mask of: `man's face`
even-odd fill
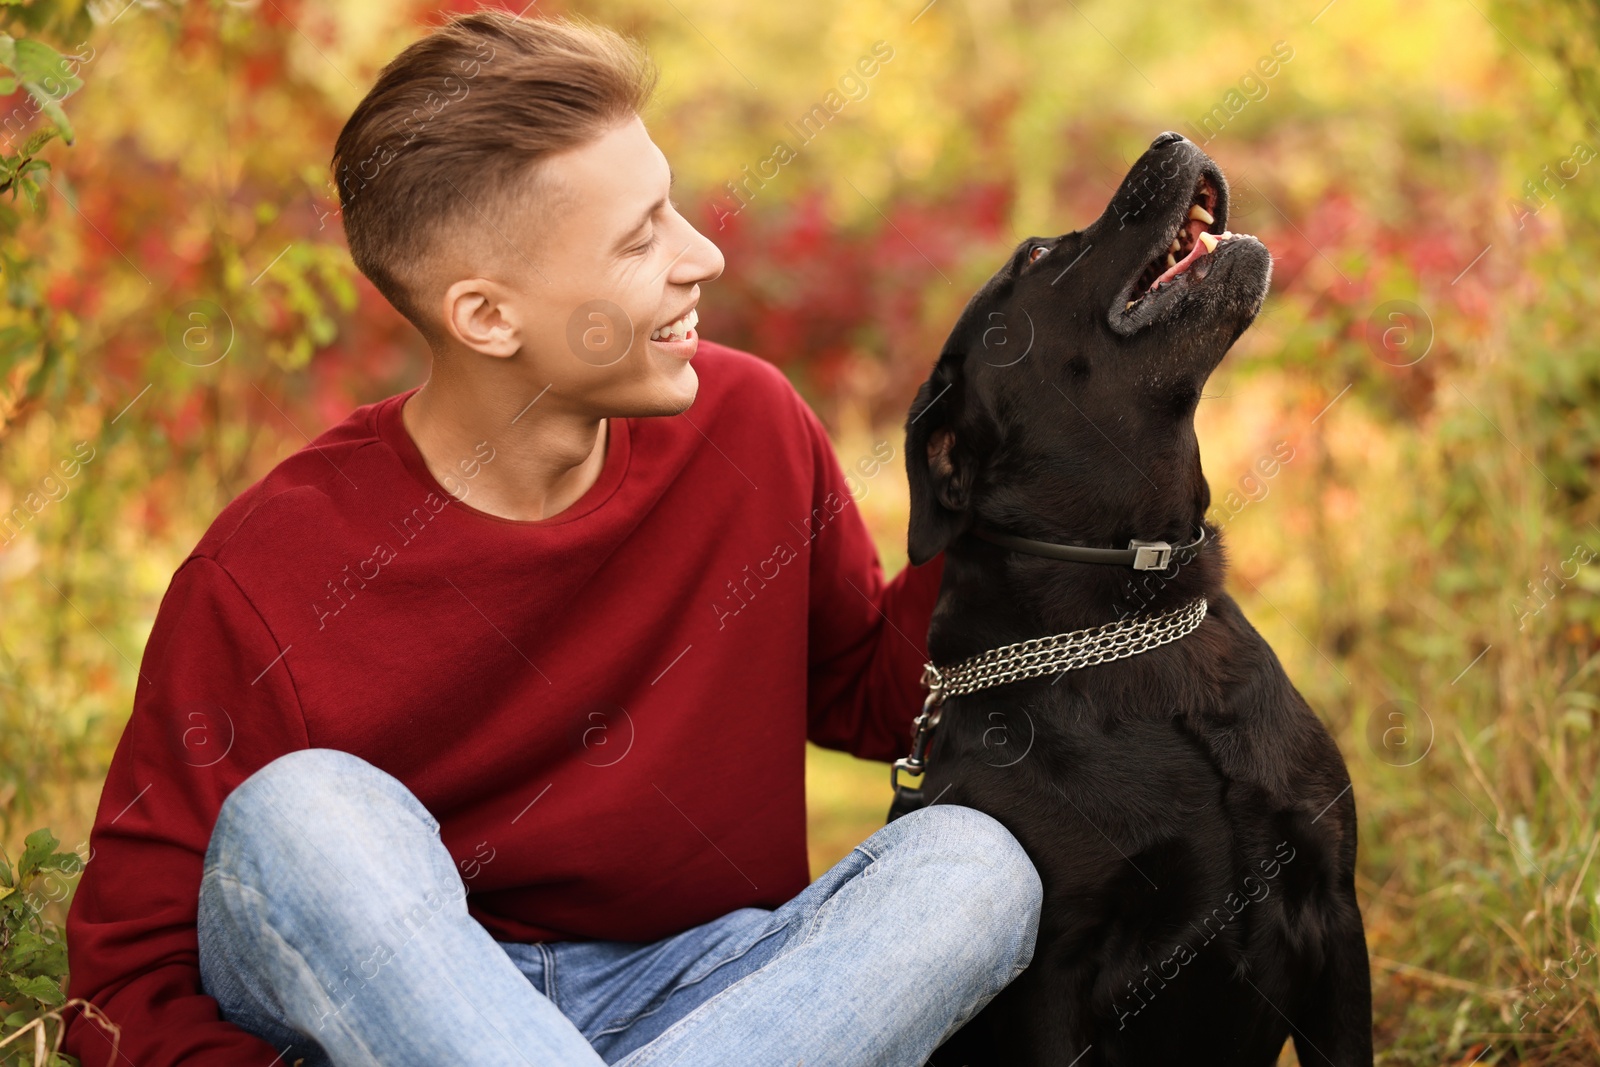
[[[512,240],[520,231],[537,235],[520,251],[490,230],[490,239],[500,244],[495,279],[500,312],[520,346],[507,345],[529,397],[550,386],[542,402],[595,417],[673,415],[690,407],[699,383],[690,361],[699,343],[692,312],[700,298],[699,283],[719,277],[725,263],[719,249],[685,220],[668,197],[672,176],[665,157],[636,116],[586,144],[549,156],[539,168],[536,216],[528,225],[503,228]]]

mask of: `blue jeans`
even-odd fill
[[[222,805],[205,860],[198,910],[199,959],[203,990],[218,1001],[224,1018],[287,1051],[283,1064],[401,1067],[469,1063],[483,1067],[595,1067],[601,1065],[915,1067],[1024,969],[1033,955],[1042,892],[1039,876],[1016,840],[994,819],[968,807],[933,804],[882,827],[792,900],[774,910],[743,908],[655,943],[498,943],[466,910],[464,884],[429,812],[399,781],[350,753],[312,748],[280,757],[244,781]]]

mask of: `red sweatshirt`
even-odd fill
[[[198,981],[196,911],[203,857],[220,803],[251,772],[289,750],[324,746],[356,754],[404,782],[436,818],[469,890],[469,910],[498,940],[657,940],[744,906],[777,907],[807,886],[804,740],[882,761],[902,756],[922,694],[918,684],[943,558],[886,580],[825,429],[777,368],[750,355],[703,342],[695,359],[701,387],[692,408],[676,417],[610,419],[603,472],[579,502],[537,523],[503,520],[472,508],[472,479],[496,459],[491,432],[446,488],[430,474],[399,416],[408,392],[361,408],[281,464],[224,509],[169,584],[144,653],[131,717],[112,760],[90,840],[91,855],[68,916],[70,995],[88,998],[122,1029],[121,1052],[138,1067],[271,1064],[279,1051],[223,1021]],[[89,1066],[107,1063],[110,1043],[74,1013],[65,1048]]]

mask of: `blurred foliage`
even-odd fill
[[[1257,233],[1275,253],[1274,294],[1210,384],[1198,422],[1237,597],[1339,738],[1354,776],[1363,832],[1359,885],[1368,925],[1383,1063],[1581,1064],[1600,1059],[1600,683],[1600,502],[1600,330],[1593,313],[1600,256],[1600,8],[1591,0],[1343,0],[1285,4],[1204,0],[1151,12],[1112,1],[958,0],[752,5],[731,0],[597,0],[563,5],[646,39],[665,76],[648,124],[674,165],[683,208],[728,255],[701,305],[705,333],[782,365],[826,420],[846,464],[900,438],[904,411],[965,299],[1021,237],[1078,228],[1096,216],[1134,157],[1164,128],[1201,138],[1233,183],[1232,229]],[[335,134],[385,60],[443,16],[439,7],[362,1],[2,3],[13,78],[0,179],[0,261],[7,297],[0,328],[0,840],[31,820],[83,842],[108,758],[130,706],[136,663],[171,571],[227,501],[352,407],[416,383],[427,368],[422,342],[349,266],[327,177]],[[813,869],[832,863],[882,821],[888,790],[883,767],[812,753]],[[905,481],[887,469],[859,499],[890,569],[904,561]],[[44,84],[48,57],[26,42],[45,43],[68,64],[58,94]],[[831,94],[838,107],[808,134],[795,127]],[[1293,451],[1269,478],[1256,460]]]
[[[66,952],[59,927],[42,916],[45,905],[65,898],[68,883],[63,876],[81,871],[82,861],[77,854],[56,852],[59,841],[46,829],[28,834],[16,865],[0,850],[0,1038],[10,1034],[9,1047],[0,1046],[0,1065],[35,1063],[37,1050],[46,1044],[44,1020],[34,1024],[35,1039],[30,1045],[22,1042],[24,1027],[49,1015],[58,1039],[60,1014],[51,1014],[65,1004]],[[53,1052],[54,1039],[42,1062],[50,1067],[66,1067],[77,1060]]]

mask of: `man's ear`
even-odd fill
[[[447,289],[443,297],[444,331],[462,345],[486,355],[503,358],[515,355],[522,347],[521,324],[515,305],[505,287],[495,282],[479,278],[455,281]]]
[[[910,512],[908,528],[908,559],[912,565],[922,565],[946,547],[971,524],[970,501],[972,464],[963,442],[956,438],[953,423],[961,388],[951,362],[941,359],[930,378],[921,386],[908,415],[905,449],[910,495]]]

